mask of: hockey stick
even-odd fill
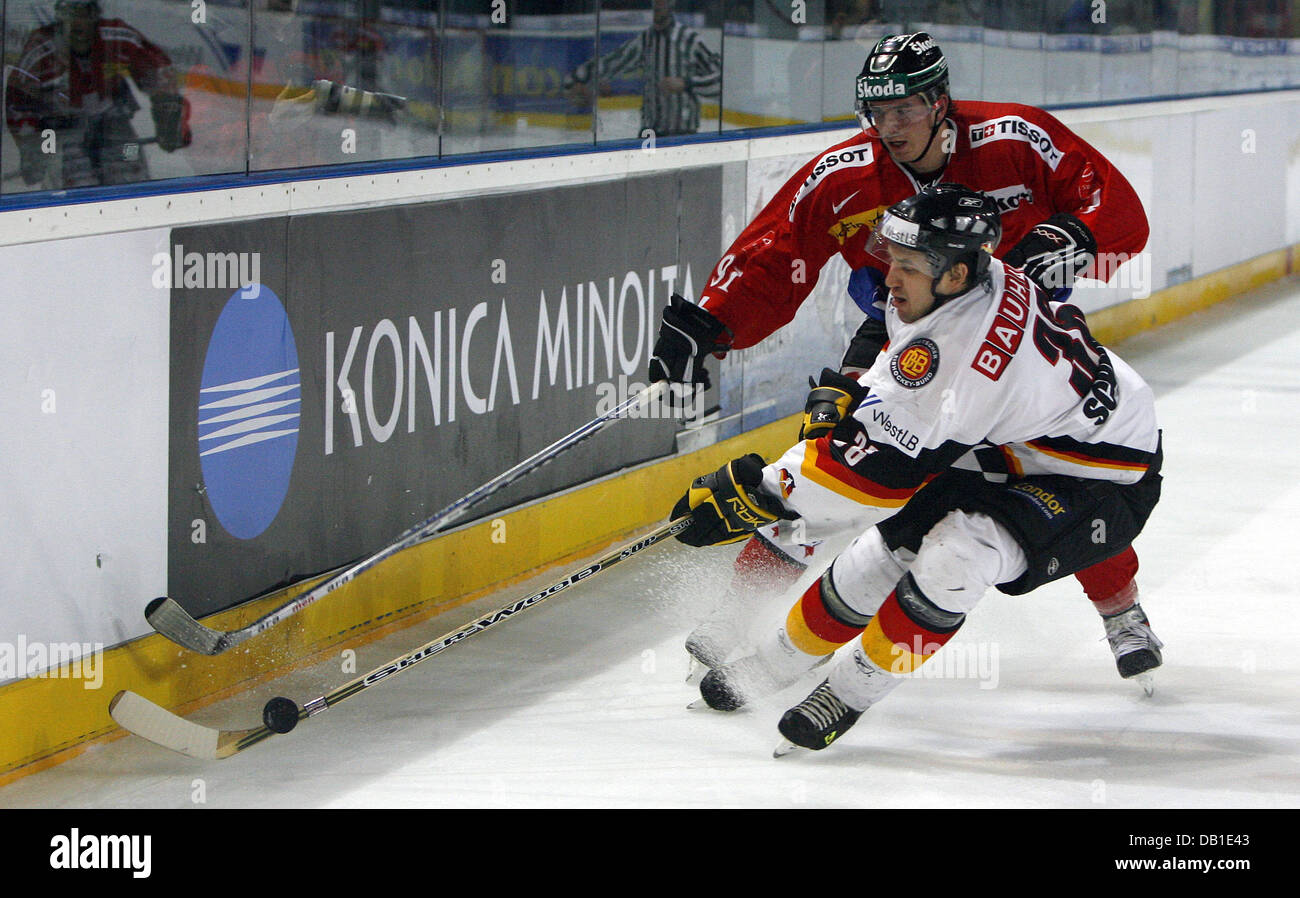
[[[299,707],[290,699],[278,697],[270,700],[263,709],[263,726],[238,730],[219,730],[191,722],[130,691],[119,691],[109,703],[110,716],[123,728],[145,739],[177,752],[205,760],[223,759],[246,749],[277,733],[288,733],[301,720],[315,715],[387,678],[437,654],[450,646],[478,634],[576,584],[591,577],[685,529],[691,522],[690,517],[681,517],[662,525],[653,532],[606,555],[587,566],[542,589],[447,633]]]
[[[428,539],[451,524],[472,507],[526,474],[552,460],[571,447],[594,434],[641,402],[658,398],[667,383],[661,381],[653,384],[603,415],[596,418],[447,506],[429,518],[406,531],[382,549],[244,627],[229,631],[219,631],[203,625],[172,598],[164,596],[153,599],[145,609],[146,620],[158,632],[179,645],[197,653],[217,655],[271,628],[353,580],[359,575],[401,551]]]

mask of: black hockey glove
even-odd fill
[[[672,294],[669,306],[665,307],[661,326],[649,366],[649,379],[651,383],[665,380],[675,383],[699,384],[707,388],[712,384],[703,363],[708,354],[717,354],[719,358],[730,348],[731,332],[708,311],[677,294]]]
[[[798,439],[803,440],[817,439],[833,432],[840,423],[849,419],[869,391],[855,379],[828,368],[824,368],[819,381],[808,380],[811,390],[807,399]]]
[[[1024,270],[1025,274],[1050,296],[1055,299],[1064,299],[1073,287],[1075,278],[1094,261],[1097,250],[1096,240],[1084,222],[1067,213],[1056,213],[1027,233],[1002,259],[1006,265]]]
[[[161,94],[151,97],[151,110],[158,147],[169,153],[190,145],[192,138],[187,121],[187,101],[178,94]]]
[[[752,453],[727,463],[715,472],[695,479],[688,491],[674,506],[670,518],[674,519],[690,514],[692,525],[677,535],[677,539],[688,545],[699,547],[733,543],[746,538],[761,526],[780,519],[789,520],[795,518],[776,499],[760,492],[764,462],[760,456]]]
[[[876,358],[888,341],[888,336],[885,324],[871,317],[866,317],[853,336],[841,362],[840,372],[848,376],[864,372],[871,368]]]

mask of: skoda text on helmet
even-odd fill
[[[927,32],[887,36],[878,41],[869,53],[856,82],[855,112],[864,131],[872,133],[876,126],[870,103],[904,98],[915,95],[921,96],[929,107],[934,108],[940,95],[948,94],[948,65],[943,52]],[[922,158],[929,149],[942,124],[940,119],[932,124],[930,138],[921,154],[912,163]]]
[[[936,282],[957,263],[965,263],[968,268],[968,285],[975,285],[987,276],[989,261],[1001,238],[1002,230],[998,205],[994,199],[961,185],[944,183],[925,188],[917,194],[894,205],[886,212],[868,240],[866,251],[892,265],[890,246],[896,245],[921,253],[925,259],[928,273]],[[940,301],[953,297],[933,291]]]

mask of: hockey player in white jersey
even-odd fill
[[[773,520],[793,520],[809,543],[866,520],[870,525],[793,605],[783,627],[761,641],[755,654],[710,671],[699,684],[703,698],[713,709],[734,710],[756,695],[778,690],[856,639],[854,647],[832,664],[828,678],[806,700],[783,715],[779,728],[789,745],[822,749],[950,640],[989,586],[1020,595],[1128,549],[1159,498],[1161,450],[1151,390],[1129,366],[1094,340],[1075,307],[1054,303],[1019,270],[1006,267],[991,255],[1001,235],[996,202],[960,185],[940,183],[888,209],[868,248],[888,266],[887,347],[858,380],[827,369],[809,399],[809,421],[826,416],[838,422],[830,434],[795,444],[771,465],[750,454],[694,481],[672,512],[691,515],[694,525],[677,537],[692,546],[735,542]],[[1144,621],[1134,617],[1126,637],[1159,649]]]

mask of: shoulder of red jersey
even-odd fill
[[[881,156],[883,150],[879,141],[860,131],[848,139],[825,150],[802,167],[795,177],[801,180],[791,199],[787,212],[788,218],[793,219],[796,208],[826,184],[835,181],[842,172],[853,172],[859,177],[864,170],[870,169]]]
[[[1006,141],[1023,145],[1037,154],[1050,169],[1055,171],[1069,147],[1063,145],[1063,141],[1073,142],[1072,132],[1051,114],[1040,108],[1023,104],[977,101],[960,101],[952,117],[961,130],[961,140],[974,151]]]

